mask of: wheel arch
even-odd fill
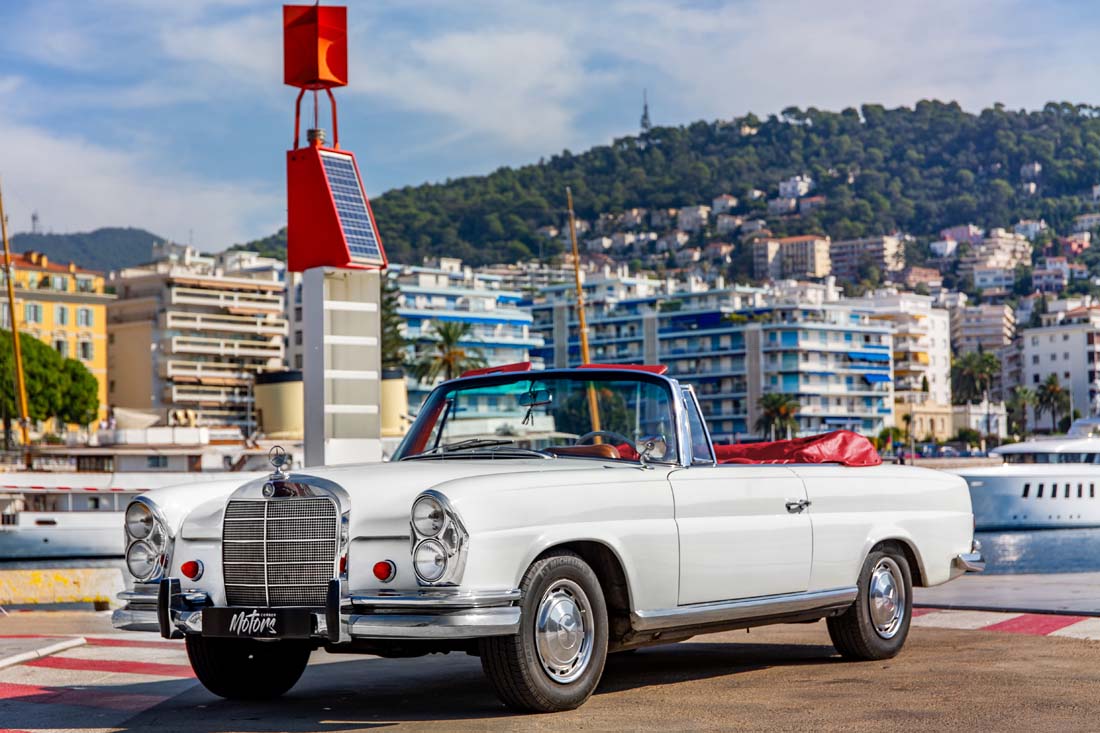
[[[611,638],[621,638],[630,632],[630,615],[633,606],[629,579],[622,561],[615,549],[605,542],[591,539],[579,539],[555,543],[541,550],[532,562],[561,551],[570,551],[582,558],[592,569],[599,580],[607,608],[611,634]]]
[[[911,539],[900,534],[896,536],[888,536],[873,542],[864,554],[864,558],[872,552],[886,548],[891,547],[901,552],[909,566],[914,586],[925,586],[925,572],[921,556]]]

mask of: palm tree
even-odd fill
[[[434,342],[432,349],[420,353],[413,367],[413,374],[421,382],[431,384],[441,375],[447,380],[456,378],[467,370],[486,366],[487,362],[480,350],[463,347],[460,342],[468,339],[472,331],[472,325],[467,322],[435,322],[430,335]]]
[[[769,393],[763,395],[757,402],[762,414],[757,419],[754,427],[757,432],[775,441],[777,433],[785,432],[788,438],[798,427],[796,414],[801,408],[795,397],[791,395],[779,393]]]
[[[1039,387],[1036,393],[1036,408],[1037,418],[1048,411],[1051,416],[1051,432],[1055,433],[1058,416],[1063,413],[1068,413],[1070,406],[1070,399],[1069,392],[1061,385],[1057,374],[1051,373]]]
[[[994,354],[980,351],[963,354],[953,362],[951,372],[953,402],[959,404],[986,402],[986,435],[991,433],[990,392],[1001,369],[1000,362]]]
[[[1028,408],[1036,406],[1037,396],[1035,391],[1025,386],[1016,386],[1012,392],[1007,404],[1008,409],[1012,417],[1012,422],[1016,425],[1021,436],[1026,438],[1027,432]]]

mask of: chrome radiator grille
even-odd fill
[[[335,576],[335,564],[338,539],[338,517],[336,505],[326,498],[297,498],[268,501],[230,501],[226,508],[222,544],[224,580],[228,605],[237,606],[324,606],[328,582]]]

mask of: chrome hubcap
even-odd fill
[[[543,595],[537,610],[534,630],[537,653],[544,670],[552,680],[564,684],[572,682],[583,674],[591,657],[594,634],[589,602],[583,590],[571,580],[559,580],[552,584]]]
[[[868,590],[868,599],[870,616],[876,632],[882,639],[891,639],[897,634],[902,625],[906,603],[903,575],[898,565],[893,559],[887,557],[881,559],[871,572]]]

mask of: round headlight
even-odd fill
[[[414,504],[412,511],[412,522],[415,529],[421,536],[430,537],[436,536],[443,527],[445,519],[444,509],[439,501],[429,496],[425,496],[418,499]]]
[[[154,518],[151,510],[144,504],[140,502],[134,502],[129,505],[125,513],[125,524],[126,532],[132,537],[136,539],[143,539],[149,536],[154,527]]]
[[[442,545],[434,540],[426,540],[418,545],[414,554],[414,568],[417,575],[421,580],[428,582],[434,582],[443,577],[447,566],[447,555]]]
[[[126,554],[126,561],[129,572],[136,578],[142,580],[149,578],[156,571],[158,553],[147,543],[143,541],[137,541],[132,544]]]

